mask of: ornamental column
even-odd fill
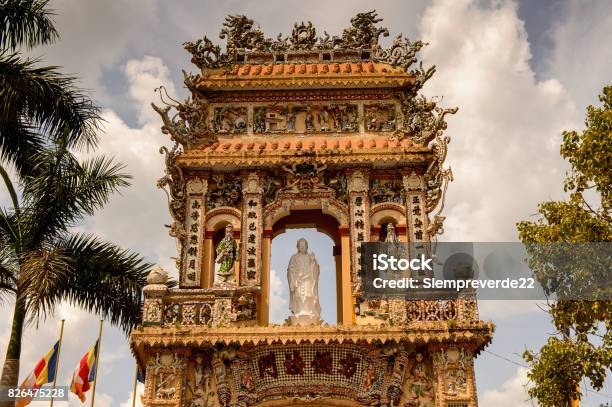
[[[261,178],[254,172],[249,174],[243,183],[242,235],[241,240],[242,244],[241,261],[240,285],[247,286],[261,286],[262,235],[263,229],[262,209],[263,205],[263,188]]]
[[[423,175],[417,175],[414,171],[409,175],[404,175],[403,178],[404,193],[406,194],[406,216],[408,241],[412,243],[429,241],[429,237],[426,232],[428,225],[428,220],[425,207],[426,199],[426,189]]]
[[[180,288],[199,288],[202,283],[201,273],[203,264],[203,246],[205,223],[205,197],[208,185],[206,180],[198,178],[187,180],[186,185],[186,203],[185,234],[183,242],[183,253],[182,267],[180,275]]]
[[[353,303],[355,302],[354,297],[358,295],[362,289],[361,284],[360,269],[361,263],[361,243],[370,241],[370,205],[368,193],[369,189],[369,178],[360,171],[356,171],[348,176],[347,184],[349,208],[350,251],[351,257],[351,280]]]
[[[269,304],[270,288],[269,284],[270,276],[270,264],[272,231],[270,228],[263,231],[261,252],[262,260],[261,290],[258,298],[257,307],[257,320],[258,324],[264,326],[269,323]]]

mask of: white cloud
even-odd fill
[[[569,0],[562,3],[564,18],[555,22],[550,33],[553,45],[550,50],[546,63],[545,74],[558,79],[569,91],[581,110],[588,105],[597,103],[597,97],[601,92],[603,86],[612,84],[610,73],[612,69],[612,47],[604,45],[607,39],[612,38],[612,14],[609,2],[592,0]]]
[[[438,65],[438,70],[424,90],[424,94],[444,96],[443,106],[459,106],[459,112],[447,120],[449,124],[446,134],[453,138],[449,148],[448,163],[453,169],[455,180],[449,187],[447,208],[446,240],[463,241],[504,241],[517,239],[515,222],[527,218],[536,211],[537,202],[561,195],[562,189],[563,164],[558,153],[562,130],[577,125],[576,111],[571,100],[560,83],[553,79],[538,82],[529,64],[531,55],[523,22],[518,17],[515,3],[506,2],[491,2],[483,9],[473,0],[438,0],[426,10],[420,25],[422,38],[431,44],[422,51],[425,63]]]
[[[501,385],[499,389],[493,389],[484,391],[480,397],[479,395],[479,404],[483,406],[508,407],[532,407],[534,404],[530,401],[525,387],[528,381],[526,368],[519,367],[516,371],[514,376],[510,378]]]
[[[270,270],[270,283],[269,306],[270,312],[269,317],[270,323],[282,323],[289,314],[287,299],[288,293],[285,292],[285,285],[275,269]]]
[[[164,225],[170,223],[170,218],[165,194],[156,187],[156,180],[163,175],[163,159],[158,150],[161,145],[168,144],[168,137],[160,132],[161,121],[151,109],[150,102],[159,97],[153,90],[160,85],[164,85],[173,94],[175,87],[168,77],[168,70],[160,59],[146,55],[142,60],[129,60],[124,68],[129,85],[129,92],[139,113],[141,128],[131,128],[112,110],[104,110],[105,131],[96,154],[103,154],[114,157],[118,161],[126,164],[126,171],[133,177],[131,186],[112,198],[109,204],[93,218],[87,228],[99,235],[124,247],[129,247],[149,256],[151,260],[159,263],[171,273],[176,275],[174,263],[170,258],[176,255],[176,248]]]
[[[136,392],[135,407],[143,407],[143,405],[141,395],[143,395],[144,391],[144,384],[140,383],[137,384]],[[120,407],[132,407],[132,403],[134,394],[134,391],[132,390],[129,395],[129,396],[125,401],[120,404]]]
[[[175,87],[169,76],[169,70],[160,58],[151,56],[144,56],[144,58],[137,60],[130,60],[126,63],[124,71],[129,82],[130,94],[138,107],[139,115],[139,119],[142,124],[150,123],[157,124],[159,120],[157,113],[151,108],[150,103],[155,102],[159,104],[159,93],[152,91],[161,85],[165,86],[166,90],[171,96],[175,94]],[[158,128],[157,133],[161,133]]]
[[[139,39],[142,32],[158,18],[158,0],[132,0],[128,2],[113,0],[98,2],[71,0],[56,0],[50,5],[56,11],[55,24],[62,38],[54,44],[34,49],[31,53],[35,55],[44,54],[46,62],[63,66],[65,72],[78,73],[85,88],[96,91],[96,99],[107,99],[106,88],[99,82],[105,70],[112,69],[127,53],[131,45]]]

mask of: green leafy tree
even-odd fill
[[[547,293],[558,295],[549,310],[558,333],[550,337],[538,353],[526,351],[523,358],[532,365],[528,377],[534,385],[527,391],[544,407],[562,407],[571,405],[572,400],[580,400],[579,384],[586,378],[595,390],[601,389],[612,363],[612,307],[609,265],[610,245],[593,242],[610,242],[612,238],[611,212],[612,194],[612,86],[607,86],[600,97],[601,107],[587,107],[586,128],[583,132],[565,131],[560,155],[568,161],[572,169],[567,175],[564,187],[570,198],[565,201],[544,202],[537,207],[541,218],[536,221],[524,221],[517,224],[520,238],[527,245],[530,266]],[[550,261],[560,253],[550,253],[558,249],[558,243],[571,244],[571,256],[559,256],[560,261]],[[582,297],[583,293],[590,293],[588,298]]]
[[[19,175],[24,178],[32,167],[31,157],[42,150],[48,142],[56,142],[61,139],[71,148],[95,147],[97,140],[99,111],[92,101],[75,86],[75,78],[61,74],[56,66],[38,66],[39,61],[21,57],[19,53],[20,47],[30,48],[54,42],[59,37],[52,21],[53,12],[48,7],[49,0],[1,0],[0,5],[0,160],[14,165]]]

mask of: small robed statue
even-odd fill
[[[233,226],[229,223],[225,228],[225,236],[219,243],[216,249],[216,257],[215,262],[220,265],[219,269],[216,274],[215,286],[219,286],[232,285],[234,282],[234,266],[235,262],[238,257],[238,246],[233,236]]]
[[[300,238],[297,243],[297,252],[290,259],[287,272],[288,281],[290,293],[290,302],[289,307],[293,315],[289,316],[289,321],[290,325],[317,325],[321,323],[320,316],[321,309],[319,301],[318,286],[318,282],[320,270],[314,253],[308,253],[308,244],[305,238]]]

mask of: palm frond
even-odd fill
[[[57,282],[66,281],[69,277],[71,270],[70,258],[62,248],[52,248],[50,249],[42,249],[32,250],[21,254],[20,269],[17,282],[19,295],[18,300],[24,301],[26,307],[36,303],[39,309],[51,309],[55,306],[54,297],[54,291],[56,290]]]
[[[23,200],[21,216],[28,220],[24,223],[29,229],[24,235],[28,236],[28,247],[37,247],[45,241],[51,241],[64,233],[85,216],[92,215],[106,204],[112,194],[121,188],[129,186],[130,176],[122,172],[123,166],[104,156],[92,158],[81,163],[69,152],[64,149],[48,150],[35,157],[36,165],[33,171],[34,175],[25,179],[22,194]]]
[[[32,132],[36,131],[41,133],[53,142],[65,144],[67,148],[91,148],[96,146],[100,120],[99,111],[90,98],[75,86],[76,78],[62,74],[54,66],[36,67],[37,60],[23,59],[18,55],[0,52],[0,133],[3,156],[11,156],[15,154],[3,150],[13,148],[15,151],[18,147],[11,138],[11,131],[17,128],[24,127]]]
[[[0,247],[11,247],[13,251],[18,252],[20,251],[20,226],[14,214],[7,211],[0,207]]]
[[[31,127],[19,120],[15,123],[6,122],[0,125],[0,164],[10,162],[21,180],[31,173],[34,164],[32,157],[39,153],[44,147],[45,143],[45,139],[42,135],[30,128]]]
[[[6,297],[15,295],[17,288],[17,281],[16,277],[18,272],[18,261],[15,255],[15,253],[9,245],[4,245],[0,239],[0,305]]]
[[[5,0],[0,3],[0,45],[4,48],[9,48],[14,51],[18,46],[26,46],[31,48],[37,45],[51,43],[59,36],[53,24],[52,17],[54,13],[48,6],[49,0]]]
[[[102,241],[92,235],[76,234],[59,243],[57,247],[69,260],[69,272],[65,273],[47,274],[52,277],[43,283],[32,281],[39,277],[32,275],[24,289],[28,310],[32,318],[36,321],[52,313],[55,305],[64,300],[81,307],[90,312],[97,313],[113,324],[122,327],[126,333],[139,322],[142,302],[141,295],[151,264],[136,254],[110,243]]]

